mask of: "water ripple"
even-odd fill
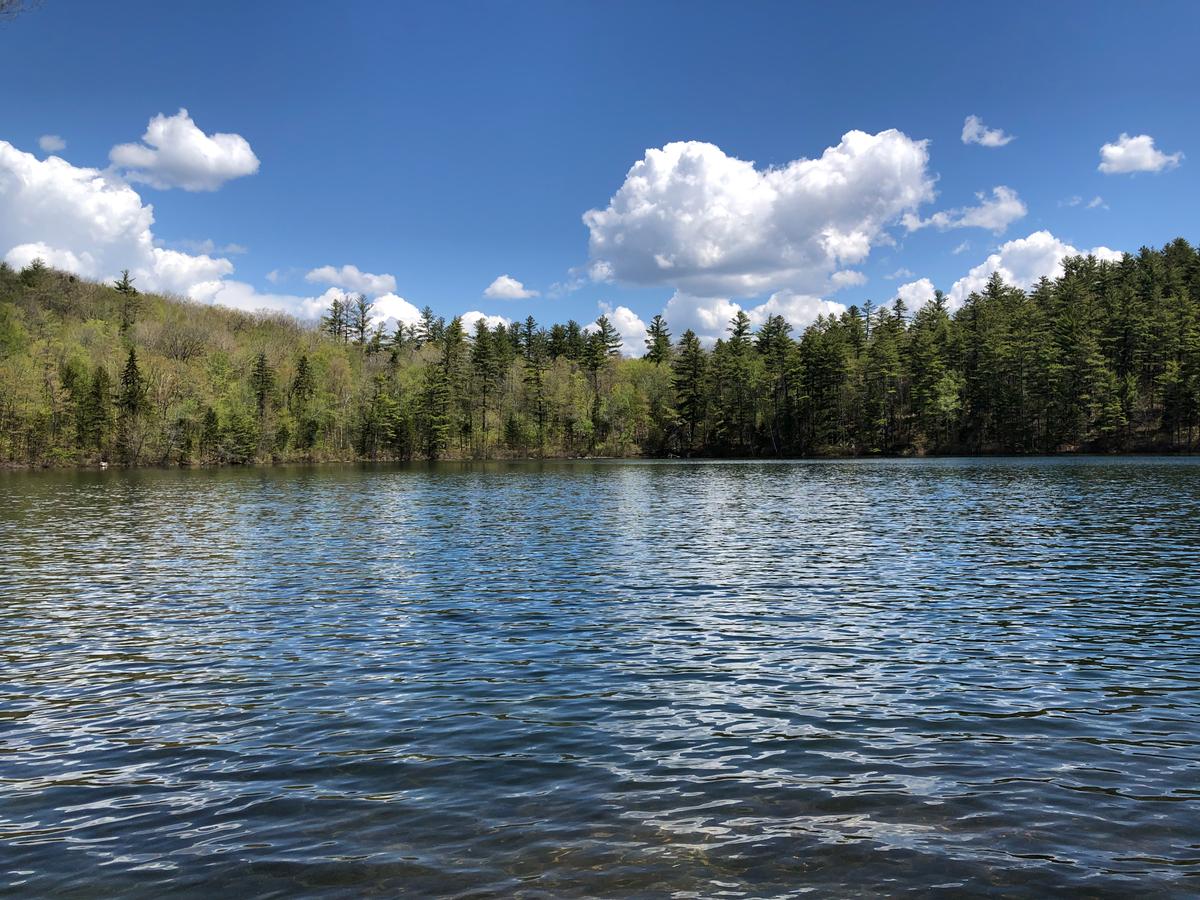
[[[668,895],[681,897],[944,894],[1188,896],[1200,880],[1200,459],[1066,459],[765,463],[563,463],[161,472],[0,473],[0,847],[0,886],[13,895],[277,894],[504,896]]]

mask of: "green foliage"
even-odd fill
[[[459,318],[446,323],[427,308],[418,323],[386,333],[371,323],[373,310],[366,299],[335,300],[317,329],[276,314],[249,314],[137,293],[127,274],[110,286],[87,283],[34,262],[19,272],[0,265],[0,461],[23,464],[82,464],[110,458],[126,464],[229,464],[289,460],[397,459],[606,454],[791,456],[820,454],[1195,450],[1200,436],[1200,255],[1183,240],[1110,263],[1087,258],[1067,259],[1062,276],[1022,292],[996,277],[952,314],[943,294],[914,312],[895,302],[821,317],[798,334],[778,315],[756,327],[742,312],[710,350],[689,330],[672,346],[668,322],[657,316],[647,329],[645,359],[620,358],[621,337],[606,316],[585,330],[576,321],[542,327],[531,317],[519,325],[490,327],[481,319],[467,335]]]

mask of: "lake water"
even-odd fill
[[[586,462],[356,468],[0,474],[0,883],[14,896],[183,895],[759,896],[810,891],[815,895],[1183,896],[1200,892],[1200,459],[1070,459],[759,463]]]

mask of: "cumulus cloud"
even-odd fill
[[[265,310],[284,313],[306,320],[316,320],[326,313],[335,299],[348,304],[355,300],[355,294],[332,286],[317,297],[258,292],[251,284],[231,279],[224,279],[196,284],[190,292],[190,297],[199,302],[220,305],[249,312]],[[420,313],[415,305],[393,293],[387,293],[374,298],[370,320],[373,327],[381,324],[393,329],[397,324],[412,325],[419,321]]]
[[[331,265],[327,265],[310,270],[305,276],[306,280],[313,283],[328,284],[343,290],[374,296],[396,291],[396,282],[392,274],[375,274],[363,272],[353,265],[344,265],[339,268]]]
[[[383,324],[393,327],[398,324],[408,326],[417,324],[421,319],[420,311],[414,304],[392,292],[388,292],[373,299],[372,325]]]
[[[313,297],[258,292],[253,285],[229,278],[235,269],[227,258],[212,256],[211,252],[241,250],[237,245],[210,247],[207,241],[194,245],[203,252],[189,253],[160,246],[153,232],[153,207],[143,201],[134,188],[110,172],[73,165],[58,157],[40,159],[0,140],[0,259],[21,268],[37,257],[56,268],[101,281],[110,281],[127,268],[141,290],[176,294],[204,303],[214,303],[248,311],[273,310],[311,319],[318,316],[328,307],[332,294]],[[408,311],[388,300],[380,309],[393,309],[397,319]]]
[[[1014,190],[1002,185],[993,188],[991,198],[983,192],[976,193],[980,205],[939,211],[924,220],[914,213],[908,213],[903,218],[903,224],[909,232],[931,226],[943,230],[970,227],[984,228],[1000,234],[1009,224],[1027,215],[1027,207]]]
[[[1146,134],[1131,136],[1122,132],[1115,142],[1104,144],[1100,149],[1101,162],[1098,167],[1099,171],[1106,174],[1118,174],[1142,172],[1159,172],[1177,167],[1183,159],[1183,152],[1166,154],[1156,148],[1152,137]]]
[[[978,116],[970,115],[965,119],[961,135],[961,139],[964,144],[975,144],[992,148],[1004,146],[1013,140],[1015,136],[1006,134],[1000,129],[987,128]]]
[[[696,297],[676,291],[666,304],[663,314],[675,335],[682,335],[685,330],[693,330],[706,344],[710,344],[720,337],[724,336],[729,322],[741,308],[737,303],[727,298]]]
[[[259,170],[259,161],[246,140],[241,135],[218,133],[207,135],[196,126],[186,109],[182,109],[174,116],[157,115],[150,120],[141,142],[115,145],[110,152],[110,160],[129,180],[148,184],[158,189],[182,188],[188,191],[214,191],[231,179],[253,174]]]
[[[592,262],[618,280],[636,284],[674,286],[680,294],[697,297],[750,296],[783,288],[814,294],[826,288],[831,273],[864,260],[874,244],[887,240],[884,228],[933,197],[926,142],[914,140],[894,129],[873,135],[853,130],[816,159],[800,159],[779,167],[758,170],[753,163],[733,158],[709,142],[679,142],[649,150],[631,169],[605,209],[590,210],[582,217],[590,232],[589,247]]]
[[[914,273],[906,267],[902,267],[889,274],[884,276],[885,279],[890,280],[895,280],[900,278],[911,277]]]
[[[743,306],[728,298],[695,297],[677,292],[668,301],[663,313],[674,334],[679,335],[689,329],[695,332],[702,342],[710,346],[719,338],[727,337],[730,322]],[[787,290],[772,293],[765,302],[744,309],[754,326],[759,327],[772,315],[782,315],[796,332],[800,332],[820,316],[839,315],[847,309],[846,305],[815,296]]]
[[[460,318],[465,331],[468,335],[474,332],[476,321],[483,319],[489,329],[494,329],[499,325],[507,326],[511,324],[511,320],[505,317],[498,315],[489,315],[477,310],[472,310],[461,314]]]
[[[97,169],[77,167],[54,155],[43,161],[0,140],[0,255],[13,266],[22,266],[39,257],[48,264],[89,278],[108,280],[128,268],[141,289],[189,294],[193,285],[222,278],[234,272],[231,261],[206,254],[189,254],[156,246],[153,229],[153,211],[129,185]]]
[[[622,341],[620,352],[626,357],[641,357],[645,354],[646,323],[626,306],[614,306],[601,300],[599,307],[603,315],[605,315],[621,337]],[[587,332],[596,330],[595,322],[584,327]]]
[[[65,149],[67,145],[65,140],[61,136],[54,134],[47,134],[39,137],[38,142],[40,148],[47,153],[52,153],[61,151]]]
[[[951,251],[953,255],[958,255],[970,249],[971,245],[970,241],[964,241],[959,244]]]
[[[930,279],[924,277],[917,280],[900,285],[896,294],[898,298],[902,300],[910,312],[914,312],[933,299],[935,291],[934,285]]]
[[[801,331],[821,316],[839,315],[847,310],[846,305],[814,296],[785,290],[773,293],[764,303],[748,308],[746,312],[752,323],[756,326],[763,324],[770,315],[782,315],[796,331]]]
[[[528,289],[518,280],[507,274],[501,274],[483,291],[483,296],[494,299],[524,299],[539,296],[539,291]]]
[[[867,276],[862,272],[854,270],[841,270],[833,274],[830,278],[830,283],[832,290],[836,291],[851,286],[856,286],[865,284],[868,280]]]
[[[260,293],[251,284],[231,279],[223,279],[203,282],[193,285],[188,294],[190,298],[199,302],[224,306],[248,312],[269,311],[284,313],[303,319],[316,319],[326,311],[335,296],[342,300],[347,296],[333,288],[318,297],[306,297],[286,294]]]
[[[1091,254],[1103,260],[1115,261],[1123,258],[1120,252],[1101,246],[1086,250],[1080,250],[1062,241],[1046,230],[1039,230],[1025,237],[1004,243],[982,263],[974,267],[963,277],[954,283],[948,295],[950,308],[962,306],[970,294],[983,289],[992,273],[998,272],[1007,283],[1027,290],[1042,277],[1055,278],[1062,274],[1062,261],[1068,257],[1083,254]]]

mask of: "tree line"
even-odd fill
[[[418,322],[389,329],[375,323],[371,302],[362,296],[335,301],[317,327],[277,314],[251,314],[138,292],[128,273],[111,285],[89,283],[36,262],[18,272],[0,264],[0,459],[14,464],[223,464],[299,460],[483,458],[606,455],[773,457],[824,455],[1193,451],[1200,436],[1200,253],[1181,239],[1113,262],[1078,256],[1064,261],[1063,274],[1021,291],[995,275],[953,313],[943,293],[914,311],[898,300],[823,316],[799,333],[775,315],[756,326],[740,311],[711,347],[689,329],[676,337],[660,315],[648,325],[642,358],[623,357],[621,337],[604,315],[587,327],[575,321],[543,327],[532,317],[506,326],[446,320],[426,308]]]

